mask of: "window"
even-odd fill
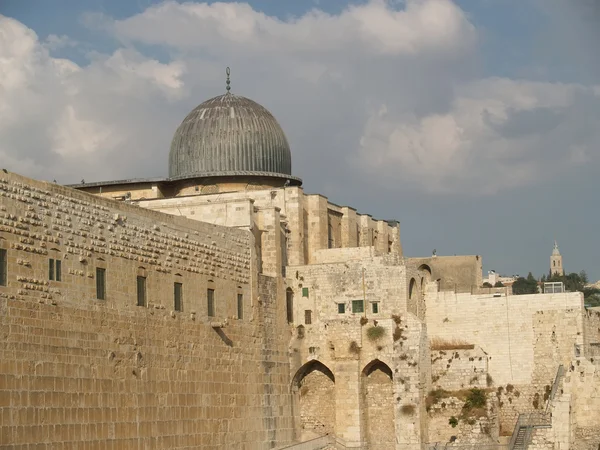
[[[307,325],[312,324],[312,311],[310,310],[305,310],[305,324]]]
[[[343,303],[339,303],[337,304],[338,314],[344,314],[345,312],[345,306],[347,306]]]
[[[57,281],[61,281],[61,260],[56,260],[51,258],[50,260],[49,258],[49,280]]]
[[[207,312],[209,317],[214,317],[215,315],[214,294],[214,289],[207,289]]]
[[[294,296],[293,292],[289,287],[286,291],[286,310],[287,322],[289,323],[293,323],[293,296]]]
[[[106,286],[105,287],[106,279],[105,274],[106,270],[103,268],[96,268],[96,283],[97,299],[101,300],[105,300]]]
[[[309,289],[307,288],[302,288],[302,297],[307,297],[308,299],[309,295]]]
[[[374,302],[373,304],[372,302],[372,313],[375,314],[379,313],[379,304],[378,302]]]
[[[146,278],[142,276],[137,276],[137,306],[146,306]]]
[[[243,294],[238,294],[237,297],[237,318],[241,320],[242,318],[243,320]]]
[[[364,307],[363,300],[353,300],[352,303],[352,312],[355,313],[363,313],[364,311]]]
[[[0,249],[0,286],[7,286],[7,250],[5,249]]]
[[[177,311],[181,311],[183,310],[182,305],[182,283],[175,282],[174,285],[174,310]]]

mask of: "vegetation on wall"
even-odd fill
[[[474,349],[475,345],[462,340],[457,339],[447,340],[439,338],[431,338],[431,350],[467,350]]]
[[[384,328],[380,326],[373,326],[367,329],[367,336],[369,340],[374,341],[379,339],[385,335],[385,328]]]

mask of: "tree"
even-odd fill
[[[538,287],[537,280],[533,276],[530,271],[527,278],[520,277],[514,282],[512,286],[513,294],[517,295],[536,294],[538,291]]]
[[[482,286],[485,288],[492,288],[492,285],[488,282],[484,282]]]
[[[495,287],[504,287],[504,285],[501,281],[497,281],[494,286]]]

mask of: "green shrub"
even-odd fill
[[[464,409],[481,408],[485,407],[487,402],[486,394],[484,390],[476,388],[472,388],[474,389],[470,389],[465,402]]]
[[[374,341],[379,339],[385,335],[385,328],[384,328],[380,326],[374,326],[367,329],[367,336],[369,340]]]
[[[454,429],[458,424],[458,420],[455,416],[451,416],[449,420],[449,425],[451,425]]]

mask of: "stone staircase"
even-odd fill
[[[557,372],[544,412],[533,412],[521,414],[519,416],[509,443],[508,450],[524,450],[528,448],[533,433],[536,428],[552,428],[552,418],[550,410],[551,405],[557,390],[564,375],[564,366],[560,365]]]

